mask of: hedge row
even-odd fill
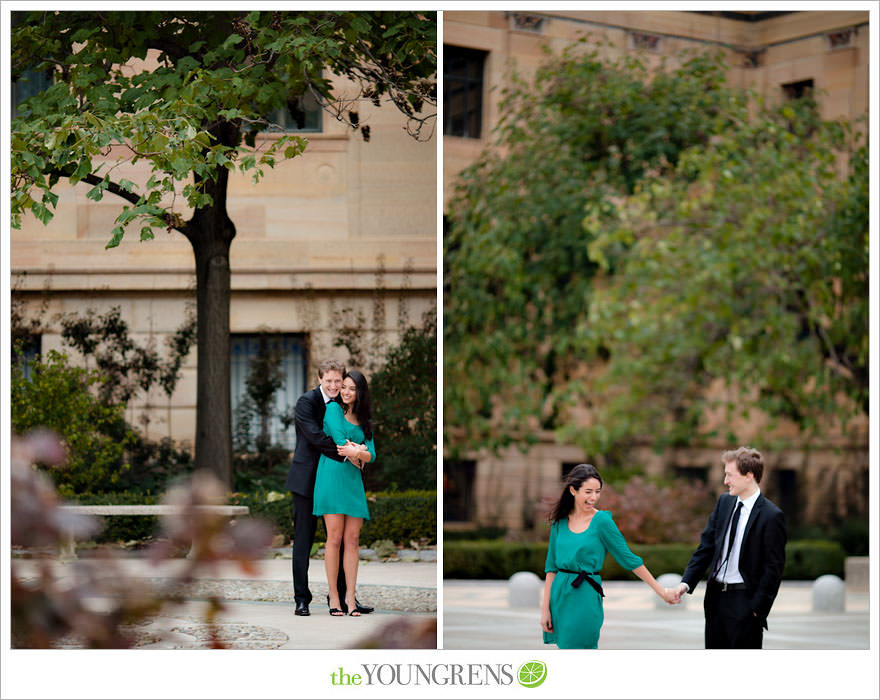
[[[506,579],[518,571],[531,571],[543,578],[547,543],[515,543],[498,540],[444,541],[443,552],[443,578],[476,579]],[[824,574],[832,574],[843,577],[845,553],[839,543],[819,540],[790,541],[786,547],[786,562],[782,578],[793,580],[812,580]],[[633,551],[642,557],[648,569],[656,576],[666,573],[683,573],[695,548],[694,544],[633,545]],[[624,569],[609,555],[602,569],[602,578],[608,580],[638,580],[632,573]]]
[[[368,545],[378,540],[389,540],[395,543],[408,546],[411,541],[421,541],[426,544],[437,543],[436,491],[409,490],[401,492],[387,492],[367,493],[371,518],[363,523],[360,540],[363,545]],[[293,535],[292,508],[292,495],[288,492],[255,492],[244,494],[234,494],[229,503],[249,506],[251,516],[258,516],[271,521],[277,531],[291,539]],[[320,542],[326,539],[322,518],[318,518],[316,541]]]
[[[381,492],[368,495],[371,520],[365,521],[361,534],[361,544],[368,545],[378,540],[387,540],[407,546],[412,540],[428,544],[436,543],[437,524],[436,517],[436,491],[410,491],[396,493]],[[292,498],[290,493],[259,491],[250,493],[235,493],[229,500],[229,504],[249,506],[251,516],[264,518],[272,523],[277,532],[291,538],[293,534],[292,513]],[[114,516],[102,518],[105,527],[94,539],[99,542],[124,542],[147,539],[157,532],[158,518],[151,516]],[[160,499],[160,495],[133,491],[115,493],[85,494],[77,495],[76,502],[83,505],[157,504]],[[320,517],[315,541],[322,542],[326,537]]]
[[[93,537],[96,542],[120,542],[139,541],[147,539],[155,534],[158,528],[158,516],[115,516],[109,517],[95,516],[103,525],[103,529]],[[79,494],[71,501],[81,505],[154,505],[160,502],[161,495],[137,491],[124,491],[120,492]]]

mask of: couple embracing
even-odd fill
[[[318,368],[319,386],[300,396],[295,407],[296,446],[285,486],[293,494],[294,532],[292,567],[296,615],[307,617],[312,597],[308,584],[309,559],[316,532],[317,516],[323,515],[326,529],[325,566],[329,592],[327,601],[331,616],[358,616],[372,612],[374,608],[359,604],[355,596],[359,553],[359,534],[363,522],[369,515],[362,475],[363,465],[375,459],[369,390],[365,376],[355,369],[347,372],[343,363],[326,359]]]

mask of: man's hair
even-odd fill
[[[344,375],[346,371],[344,363],[334,359],[327,359],[318,364],[318,377],[322,378],[325,373],[332,370],[338,371],[342,375]]]
[[[763,473],[764,468],[762,455],[759,451],[750,447],[744,446],[737,449],[724,452],[722,456],[722,464],[726,464],[733,461],[742,475],[752,472],[756,482],[760,483]]]

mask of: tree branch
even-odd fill
[[[109,192],[118,196],[135,205],[142,204],[142,196],[124,189],[118,184],[112,181],[107,181],[106,188]],[[184,222],[181,217],[173,212],[165,212],[164,219],[168,230],[176,230],[182,234],[187,236],[188,223]],[[93,173],[90,173],[81,179],[82,181],[95,186],[99,185],[105,181]]]
[[[105,188],[112,193],[136,205],[141,202],[141,197],[135,193],[127,191],[113,181],[108,181]],[[99,178],[96,174],[91,173],[82,178],[83,181],[89,184],[97,186],[104,182],[103,178]]]

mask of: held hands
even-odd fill
[[[664,588],[662,593],[660,595],[665,602],[670,605],[674,605],[680,602],[680,599],[677,599],[675,589]]]
[[[677,586],[670,589],[664,589],[664,595],[662,596],[665,601],[671,605],[680,604],[681,602],[681,596],[688,590],[687,584],[681,583]]]

